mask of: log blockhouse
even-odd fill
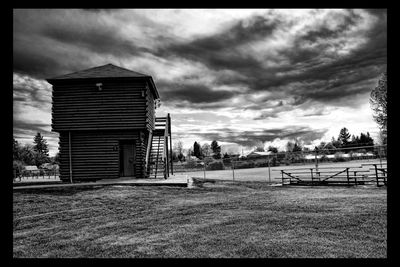
[[[60,179],[64,181],[82,181],[123,177],[146,178],[167,178],[173,171],[171,156],[171,122],[169,114],[165,117],[159,118],[155,117],[156,102],[159,101],[159,94],[151,76],[125,69],[111,64],[105,65],[53,78],[46,80],[53,86],[52,95],[52,131],[59,132],[60,174]]]

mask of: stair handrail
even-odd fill
[[[152,134],[153,134],[151,130],[149,133],[147,146],[145,162],[145,169],[147,173],[149,170],[149,162],[151,149],[152,143]]]
[[[168,118],[166,117],[164,133],[164,142],[163,153],[164,171],[164,178],[167,178],[167,174],[166,172],[167,168],[167,164],[169,164],[167,158],[167,152],[168,154],[167,147],[167,143],[168,131],[169,125]]]

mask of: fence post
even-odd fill
[[[311,173],[311,177],[312,183],[313,184],[314,177],[313,176],[313,168],[310,168]]]
[[[270,158],[268,154],[268,165],[269,179],[269,183],[271,183],[270,167]]]
[[[204,177],[203,181],[204,180],[206,179],[206,164],[204,161],[203,163]]]
[[[378,175],[377,164],[373,164],[375,168],[376,178],[377,187],[379,187],[379,182]]]
[[[232,161],[232,165],[233,177],[233,182],[234,180],[234,161]]]
[[[347,181],[348,185],[350,184],[349,179],[349,168],[346,168],[347,177]]]
[[[387,185],[386,177],[386,173],[384,169],[382,169],[384,182],[384,185]]]
[[[357,176],[356,175],[357,171],[354,171],[354,173],[355,185],[357,185]]]
[[[282,187],[284,184],[284,179],[283,170],[281,170],[282,178]]]

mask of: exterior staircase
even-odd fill
[[[170,118],[169,113],[167,117],[161,117],[155,118],[155,128],[151,134],[149,135],[149,139],[146,157],[147,169],[147,173],[149,178],[160,179],[168,179],[170,172],[173,174],[173,169],[171,157],[171,137],[170,122]]]

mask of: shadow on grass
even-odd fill
[[[39,188],[21,189],[17,192],[14,192],[14,194],[18,193],[19,194],[37,194],[44,195],[65,196],[71,196],[82,192],[91,191],[96,191],[101,189],[105,186],[99,185],[95,185],[97,186],[92,186],[70,187],[63,187],[43,188]]]

